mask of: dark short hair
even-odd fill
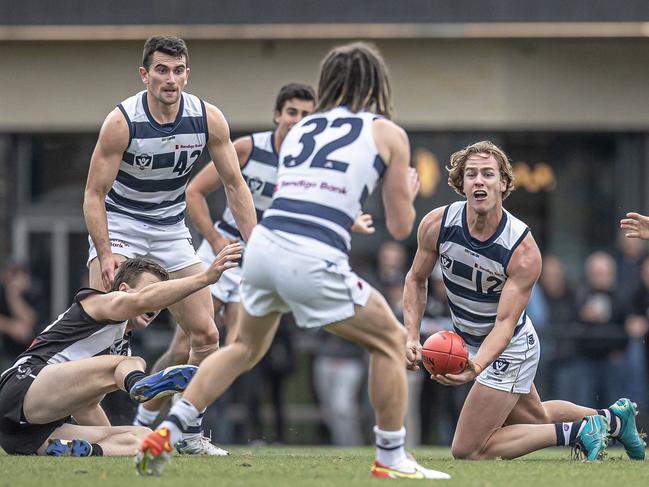
[[[138,284],[140,276],[144,273],[148,273],[152,274],[160,279],[160,281],[165,281],[169,280],[169,273],[162,267],[158,264],[148,259],[140,257],[136,257],[128,259],[121,264],[118,269],[112,286],[110,292],[118,290],[121,283],[125,283],[132,287]]]
[[[290,83],[282,86],[277,96],[275,106],[275,111],[278,112],[282,111],[286,102],[294,98],[306,101],[311,101],[315,102],[316,97],[314,89],[309,85],[297,83]]]
[[[151,56],[156,52],[161,52],[176,57],[184,56],[186,64],[188,61],[188,49],[184,40],[174,36],[153,36],[148,38],[144,45],[143,54],[142,65],[148,72],[151,61]]]

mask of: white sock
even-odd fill
[[[404,427],[397,431],[382,431],[378,426],[374,426],[373,430],[376,436],[376,457],[377,461],[387,466],[393,466],[397,465],[406,458],[405,448],[404,450],[406,431]]]
[[[182,435],[182,439],[185,440],[195,437],[200,436],[202,432],[202,422],[206,409],[205,407],[199,414],[196,418],[189,421],[186,427],[183,431]]]
[[[183,439],[183,433],[187,428],[190,423],[194,424],[200,413],[195,406],[185,399],[181,399],[172,407],[166,419],[161,424],[159,428],[167,427],[170,432],[170,439],[172,446],[182,439]]]
[[[150,427],[154,422],[158,416],[160,410],[150,410],[145,408],[143,404],[139,404],[137,410],[137,414],[133,421],[133,425],[138,426],[143,426]]]

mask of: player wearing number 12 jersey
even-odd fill
[[[404,294],[404,318],[409,334],[407,357],[409,367],[416,368],[421,356],[419,332],[427,295],[427,282],[435,264],[439,261],[456,332],[462,336],[469,347],[471,359],[466,369],[458,375],[436,375],[431,377],[444,385],[458,385],[476,380],[461,410],[452,445],[453,456],[462,459],[514,458],[550,446],[573,445],[590,460],[601,459],[609,434],[623,444],[630,458],[639,460],[645,458],[645,449],[635,425],[636,405],[622,398],[609,408],[597,410],[558,400],[541,402],[533,382],[538,364],[540,351],[538,337],[525,311],[533,287],[541,271],[541,255],[528,227],[503,208],[503,201],[514,188],[512,168],[507,155],[491,142],[483,141],[471,145],[453,154],[450,161],[449,185],[467,199],[432,211],[422,219],[418,233],[418,249],[406,280]]]
[[[306,328],[324,327],[329,331],[364,346],[370,353],[369,393],[376,415],[377,458],[372,468],[373,476],[397,478],[450,478],[447,474],[423,468],[404,452],[405,430],[403,426],[407,396],[404,355],[405,332],[381,295],[349,268],[350,230],[364,200],[382,177],[387,228],[396,239],[404,239],[411,233],[415,215],[413,201],[418,188],[416,173],[409,168],[410,153],[406,133],[390,120],[390,90],[386,67],[380,55],[373,47],[359,42],[332,49],[322,63],[318,94],[318,104],[313,114],[294,126],[285,139],[280,153],[277,191],[260,224],[255,228],[248,244],[244,261],[238,338],[204,362],[182,399],[176,403],[161,426],[143,441],[137,464],[139,473],[158,473],[169,455],[168,445],[176,440],[208,404],[224,392],[237,376],[254,366],[265,354],[276,332],[281,314],[292,311],[299,326]]]

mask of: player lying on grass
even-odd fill
[[[145,362],[142,358],[129,356],[129,341],[132,330],[146,327],[156,316],[160,310],[217,281],[223,272],[238,265],[235,260],[240,258],[240,244],[225,246],[206,272],[179,279],[169,280],[168,273],[158,264],[143,258],[127,259],[120,267],[111,290],[107,293],[93,289],[82,289],[76,295],[73,304],[39,335],[11,367],[3,372],[0,378],[0,445],[9,454],[38,455],[109,456],[134,455],[144,435],[150,432],[149,428],[130,426],[111,426],[99,403],[107,393],[120,389],[129,392],[134,399],[140,402],[185,389],[197,368],[192,366],[171,367],[149,377],[144,374]]]
[[[513,189],[512,169],[506,153],[487,141],[474,144],[452,155],[449,171],[449,184],[466,199],[434,210],[424,217],[418,231],[418,249],[406,281],[404,295],[404,319],[408,330],[407,359],[410,368],[417,368],[416,363],[421,359],[420,324],[426,302],[428,278],[439,259],[455,330],[466,342],[472,358],[465,370],[457,375],[436,375],[431,377],[444,385],[459,385],[476,380],[462,408],[451,449],[455,458],[472,459],[514,458],[549,446],[574,445],[590,460],[602,458],[609,436],[621,441],[631,459],[645,459],[645,446],[637,431],[635,420],[637,406],[627,399],[621,399],[607,409],[598,410],[562,401],[541,401],[533,383],[540,355],[539,339],[525,310],[533,287],[541,271],[541,255],[527,225],[505,210],[501,203]]]

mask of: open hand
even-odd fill
[[[649,217],[634,212],[626,213],[626,218],[620,220],[620,228],[626,231],[625,235],[629,238],[639,238],[645,240],[649,240]]]
[[[213,262],[207,270],[206,274],[210,283],[214,283],[219,280],[223,272],[231,268],[238,267],[239,265],[238,261],[242,256],[242,248],[239,242],[227,245],[218,253]]]

